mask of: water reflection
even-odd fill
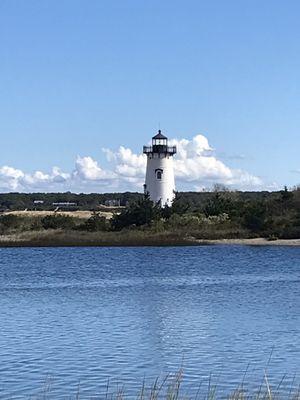
[[[5,397],[22,398],[26,395],[37,393],[51,377],[53,395],[62,397],[76,392],[79,380],[81,389],[86,396],[104,391],[108,377],[113,385],[126,381],[126,387],[135,389],[146,376],[150,381],[159,374],[177,370],[183,362],[186,378],[186,387],[198,387],[199,381],[208,378],[211,371],[221,390],[240,383],[248,363],[247,379],[252,385],[261,379],[272,347],[274,351],[269,370],[276,381],[286,373],[292,377],[299,367],[300,361],[300,306],[300,250],[296,248],[256,248],[219,246],[192,248],[122,248],[14,249],[0,249],[0,302],[1,306],[0,367],[0,396]]]

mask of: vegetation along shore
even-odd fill
[[[230,244],[263,245],[291,245],[298,246],[300,242],[300,188],[291,190],[285,189],[275,192],[233,192],[217,186],[214,191],[197,193],[178,193],[172,207],[161,208],[151,202],[149,198],[137,193],[90,195],[66,193],[56,194],[21,194],[13,193],[0,195],[0,246],[120,246]],[[58,207],[59,201],[70,207]]]
[[[128,387],[121,385],[115,389],[111,387],[109,379],[103,393],[94,396],[96,398],[109,400],[123,400],[133,398],[140,400],[216,400],[220,399],[235,400],[300,400],[300,390],[296,380],[285,376],[277,383],[270,379],[266,372],[262,376],[255,385],[250,390],[244,375],[240,384],[233,389],[225,389],[220,386],[220,381],[216,383],[214,378],[211,373],[207,381],[203,380],[193,388],[185,386],[183,371],[181,368],[178,372],[161,377],[156,378],[152,384],[148,385],[144,380],[139,389],[128,391]],[[84,389],[79,384],[73,396],[70,392],[70,398],[82,399],[86,397],[84,393]],[[51,385],[46,384],[41,396],[33,397],[36,398],[47,399],[51,397]]]

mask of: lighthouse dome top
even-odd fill
[[[151,139],[155,139],[153,140],[158,139],[163,139],[167,140],[167,137],[162,134],[160,129],[159,131],[158,129],[158,134],[157,134]]]
[[[156,134],[152,139],[152,145],[155,146],[167,146],[168,144],[168,138],[161,133],[161,129],[160,131],[159,129],[158,134]]]

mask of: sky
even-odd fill
[[[180,0],[165,1],[115,0],[0,0],[0,191],[51,191],[98,192],[134,190],[142,191],[146,162],[141,149],[160,128],[179,149],[174,164],[177,188],[181,190],[203,190],[219,183],[235,189],[250,190],[270,190],[300,184],[300,5],[300,1],[256,0]]]

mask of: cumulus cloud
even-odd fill
[[[19,182],[24,176],[24,174],[21,170],[10,167],[8,166],[4,166],[0,168],[0,188],[2,188],[2,190],[17,190]]]
[[[114,153],[114,160],[116,164],[115,168],[118,175],[125,177],[143,177],[145,173],[146,163],[146,158],[142,154],[138,155],[134,154],[131,149],[120,146],[119,150]]]
[[[134,153],[130,148],[121,146],[116,151],[104,148],[102,152],[106,161],[107,168],[103,168],[98,161],[89,156],[78,156],[75,162],[74,169],[70,172],[64,172],[58,167],[53,167],[51,171],[46,173],[38,170],[30,174],[10,166],[0,167],[0,191],[61,191],[65,190],[80,191],[120,191],[131,190],[142,191],[146,167],[146,156]],[[178,190],[199,190],[210,187],[216,183],[223,184],[231,188],[253,190],[266,188],[264,182],[258,177],[246,171],[238,169],[233,169],[217,158],[205,135],[198,134],[190,140],[184,139],[172,139],[169,144],[177,146],[177,154],[173,161],[177,187]]]
[[[200,134],[196,136],[190,141],[185,139],[177,140],[173,140],[172,144],[177,146],[178,152],[178,156],[174,161],[175,174],[179,181],[185,186],[194,184],[193,188],[199,188],[199,184],[203,187],[210,186],[215,183],[221,183],[230,187],[244,189],[256,189],[264,185],[261,179],[245,171],[237,169],[232,169],[226,165],[221,160],[217,159],[213,152],[213,148],[210,146],[206,137]]]
[[[84,180],[99,181],[109,179],[113,179],[115,178],[115,174],[111,174],[104,170],[99,166],[97,161],[93,160],[90,156],[82,157],[78,156],[75,163],[75,169],[73,173],[73,177],[80,177],[78,178]]]

